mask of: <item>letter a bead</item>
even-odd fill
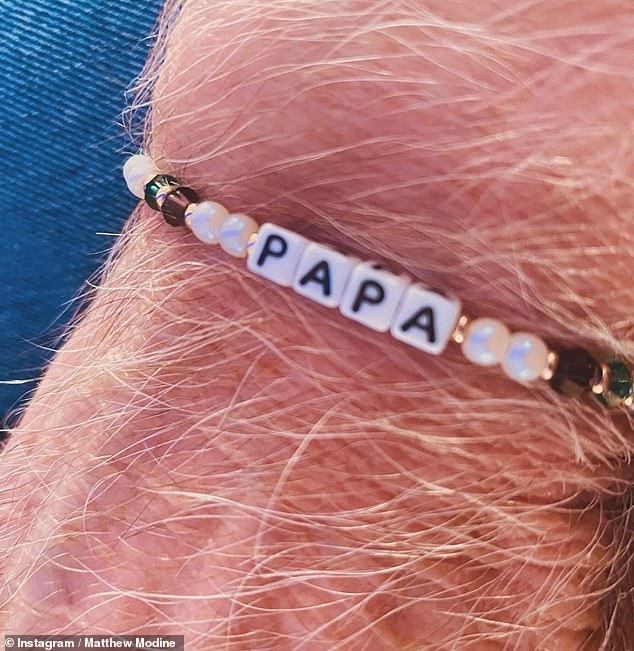
[[[448,297],[432,291],[417,283],[412,285],[406,290],[392,323],[391,333],[396,339],[429,353],[437,355],[443,352],[453,333],[461,312],[461,303],[456,299]]]
[[[353,269],[341,302],[340,310],[343,315],[379,332],[387,332],[390,328],[393,317],[402,296],[410,281],[406,276],[398,276],[382,269],[375,263],[368,261],[359,264]]]
[[[255,244],[250,250],[248,255],[247,266],[250,271],[283,286],[292,286],[297,267],[308,242],[305,238],[291,231],[271,223],[265,223],[260,227]]]
[[[296,272],[293,287],[296,292],[328,307],[335,307],[339,305],[348,280],[357,259],[341,253],[323,245],[311,242],[305,249]]]

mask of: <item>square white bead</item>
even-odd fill
[[[304,251],[296,271],[293,287],[296,292],[328,307],[334,307],[338,306],[353,268],[358,261],[356,258],[341,253],[323,245],[312,242],[308,245]]]
[[[375,263],[369,261],[358,264],[352,271],[340,305],[340,310],[343,315],[380,332],[388,331],[400,300],[410,281],[406,276],[398,276],[382,269]]]
[[[265,223],[260,227],[255,244],[248,255],[247,268],[254,273],[269,279],[283,286],[291,286],[301,257],[309,241],[305,238],[289,230],[270,223]]]
[[[391,326],[391,334],[397,339],[426,352],[437,355],[443,352],[453,333],[461,313],[461,304],[459,300],[439,294],[428,289],[422,285],[416,283],[410,286],[406,291],[399,306]]]

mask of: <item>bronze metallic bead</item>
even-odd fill
[[[193,189],[186,187],[180,187],[172,189],[166,193],[161,205],[161,211],[166,222],[172,226],[178,227],[186,225],[186,213],[189,206],[198,201],[198,196]]]
[[[555,351],[549,351],[547,358],[547,365],[542,373],[541,378],[547,381],[551,381],[555,374],[559,363],[559,354]]]

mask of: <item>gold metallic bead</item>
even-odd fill
[[[258,234],[258,232],[253,232],[249,237],[247,241],[246,249],[248,253],[255,245],[257,240]]]
[[[452,334],[452,338],[454,342],[458,344],[462,344],[465,339],[465,333],[466,329],[470,322],[470,317],[463,313],[459,318],[455,329]]]
[[[550,381],[553,377],[556,371],[559,360],[559,354],[555,351],[549,351],[547,358],[547,364],[544,370],[541,375],[541,378],[546,381]]]
[[[591,388],[593,393],[597,395],[603,394],[609,386],[610,382],[610,370],[609,366],[605,363],[600,363],[600,370],[595,377],[592,384]]]

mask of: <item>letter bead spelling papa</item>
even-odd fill
[[[259,229],[256,242],[249,252],[247,264],[248,269],[254,273],[273,281],[280,285],[289,287],[293,285],[296,270],[303,253],[308,244],[307,239],[289,230],[270,223],[265,223]]]
[[[407,288],[391,325],[391,333],[396,339],[429,353],[439,355],[444,351],[451,338],[461,314],[461,301],[430,290],[419,283],[415,283]]]
[[[343,315],[379,332],[387,332],[390,328],[395,313],[404,291],[411,282],[407,276],[399,276],[385,270],[375,263],[368,261],[356,265],[351,274],[340,305],[340,311]]]
[[[575,397],[594,394],[601,405],[634,410],[634,384],[631,368],[621,360],[597,358],[581,348],[553,351],[536,335],[529,333],[511,333],[501,321],[489,318],[471,319],[461,312],[460,300],[431,290],[403,275],[396,275],[369,261],[362,261],[323,245],[308,241],[305,237],[269,222],[259,227],[251,217],[240,213],[231,213],[220,203],[208,201],[198,202],[198,194],[170,175],[162,172],[148,156],[135,155],[124,164],[124,176],[131,192],[144,200],[153,210],[162,212],[165,221],[173,226],[187,226],[202,243],[219,244],[224,251],[236,257],[246,258],[249,271],[286,287],[292,287],[299,294],[327,307],[338,307],[342,315],[379,332],[390,332],[395,339],[423,351],[436,355],[442,353],[450,341],[461,344],[465,358],[481,367],[500,366],[508,377],[522,384],[529,384],[541,378],[560,394]]]
[[[328,307],[337,307],[340,303],[345,289],[353,269],[358,262],[358,258],[341,253],[323,245],[311,242],[304,251],[296,271],[293,287],[296,292],[319,303]]]

